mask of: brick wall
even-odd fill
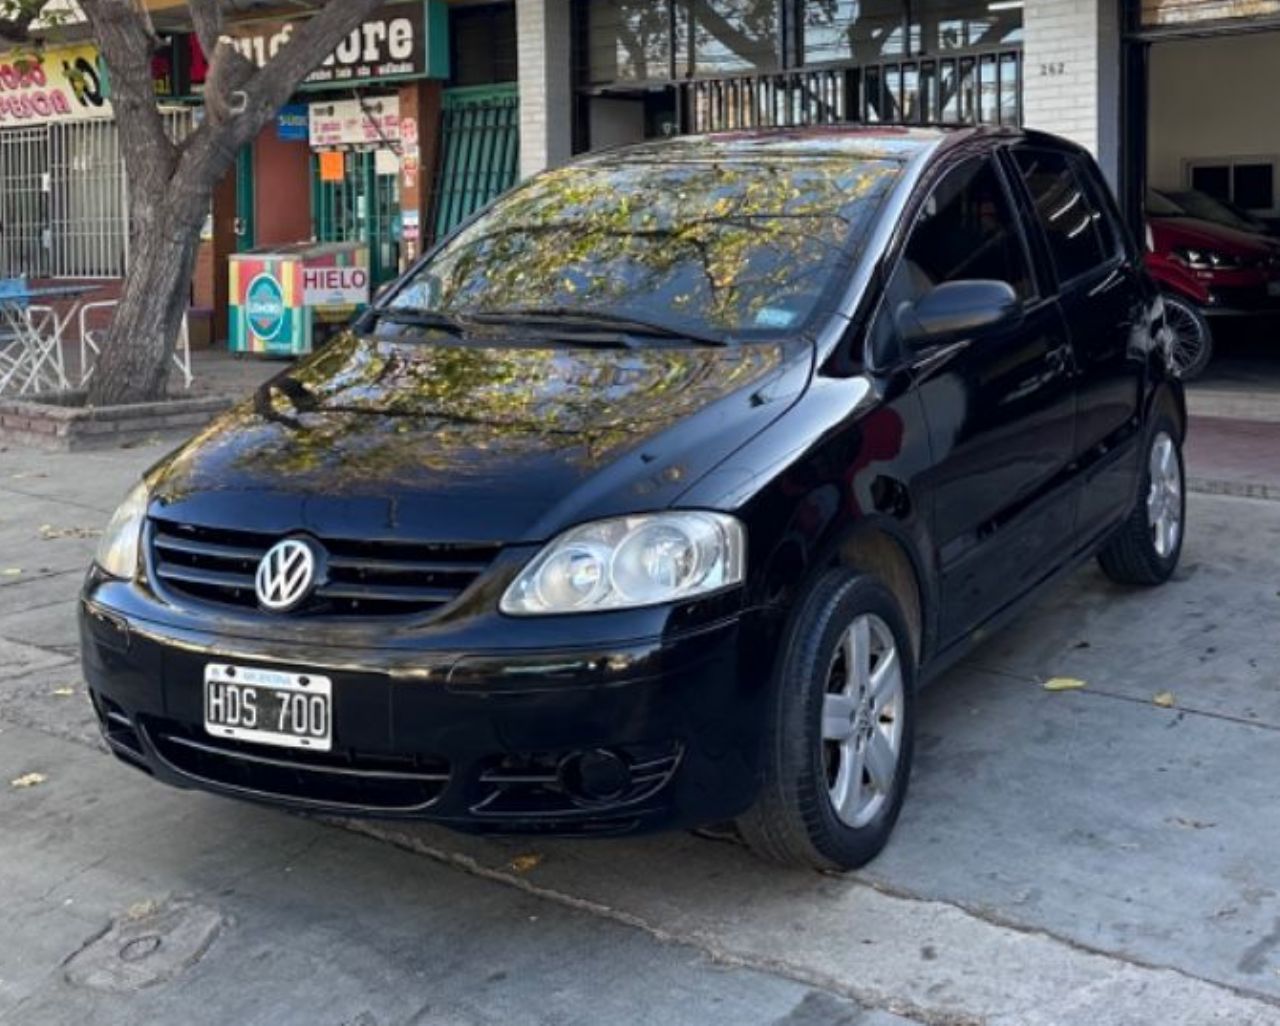
[[[1024,125],[1062,135],[1083,145],[1098,157],[1113,185],[1118,168],[1119,74],[1119,0],[1028,0],[1024,12]]]
[[[520,104],[520,161],[522,177],[568,160],[572,153],[572,108],[570,3],[566,0],[519,0],[516,6]]]

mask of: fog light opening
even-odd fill
[[[626,793],[633,783],[630,767],[620,755],[606,749],[596,749],[574,754],[563,760],[559,768],[560,783],[571,796],[593,802],[616,800]]]

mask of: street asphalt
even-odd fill
[[[78,673],[74,612],[77,589],[100,527],[137,474],[166,450],[159,445],[91,455],[0,451],[0,1024],[19,1026],[72,1023],[356,1026],[621,1023],[876,1026],[895,1023],[1087,1026],[1280,1024],[1280,579],[1280,502],[1220,495],[1192,495],[1185,560],[1175,580],[1158,591],[1124,591],[1087,567],[925,693],[913,789],[894,840],[877,863],[847,878],[784,871],[757,862],[735,844],[686,834],[609,841],[481,840],[413,824],[320,822],[158,785],[102,751]],[[1053,676],[1084,680],[1079,690],[1046,690]]]

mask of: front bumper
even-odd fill
[[[613,645],[481,653],[425,651],[416,668],[402,651],[274,644],[166,626],[102,605],[88,587],[80,607],[84,672],[104,736],[116,756],[165,782],[315,813],[421,818],[476,832],[617,833],[696,824],[730,817],[748,808],[756,794],[769,674],[767,631],[753,628],[747,613],[675,637]],[[328,674],[333,680],[333,752],[322,754],[216,739],[203,731],[203,670],[212,661]]]
[[[1280,294],[1271,294],[1268,283],[1260,282],[1248,285],[1226,285],[1208,284],[1209,302],[1202,306],[1203,313],[1211,317],[1247,317],[1272,315],[1280,313]]]

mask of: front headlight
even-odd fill
[[[1232,255],[1220,253],[1215,251],[1190,248],[1180,248],[1174,250],[1174,255],[1191,268],[1197,270],[1211,270],[1232,269],[1240,267],[1240,260]]]
[[[101,537],[95,558],[99,567],[109,575],[123,579],[133,579],[137,569],[141,533],[146,513],[149,495],[145,483],[139,482],[129,493],[113,515]]]
[[[741,583],[745,575],[745,532],[739,520],[723,513],[684,511],[622,517],[594,522],[571,529],[547,545],[509,586],[500,603],[501,611],[515,616],[583,612],[647,606],[682,600]]]

